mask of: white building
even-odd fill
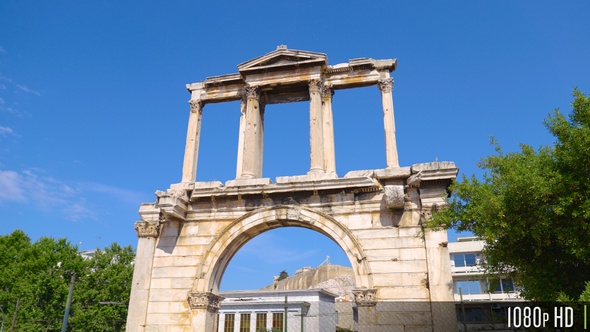
[[[452,242],[448,244],[451,261],[451,270],[454,288],[455,301],[461,301],[461,293],[463,301],[483,301],[487,300],[498,301],[522,301],[516,288],[512,280],[501,276],[494,278],[487,277],[482,266],[482,251],[486,243],[475,236],[469,237],[458,237],[456,242]]]
[[[305,290],[283,290],[277,291],[271,290],[235,291],[221,292],[220,294],[224,299],[219,310],[218,332],[226,332],[285,331],[289,332],[300,331],[335,331],[337,318],[334,301],[336,295],[321,289],[307,289]]]
[[[482,266],[483,260],[482,252],[486,243],[475,236],[469,237],[458,237],[456,242],[448,243],[455,301],[457,305],[457,317],[460,330],[478,330],[482,328],[499,328],[504,325],[500,324],[505,321],[508,307],[515,306],[525,301],[520,296],[512,280],[503,276],[491,277],[486,274]]]

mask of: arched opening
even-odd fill
[[[259,209],[239,218],[223,229],[209,247],[198,272],[195,292],[209,292],[221,295],[224,299],[214,320],[218,330],[238,328],[248,329],[252,326],[263,329],[287,327],[287,323],[303,330],[332,330],[340,325],[353,329],[358,323],[358,312],[353,305],[353,290],[359,286],[368,288],[372,286],[371,274],[362,249],[356,238],[348,228],[333,217],[299,206],[286,205]],[[351,266],[323,265],[308,270],[296,265],[290,269],[291,277],[280,281],[273,282],[272,278],[279,270],[261,276],[262,281],[248,290],[223,289],[220,293],[221,283],[232,260],[241,249],[249,248],[248,243],[257,243],[256,238],[276,243],[273,238],[267,236],[286,230],[309,236],[301,245],[311,248],[317,247],[317,238],[323,238],[331,243],[331,248],[341,252],[335,258],[342,264]],[[293,259],[289,255],[300,255],[303,259],[317,253],[313,250],[293,251],[280,251],[280,245],[268,247],[268,242],[257,249],[260,255],[253,260],[282,258]],[[300,268],[299,274],[293,273],[296,268]]]
[[[372,287],[371,274],[362,248],[349,229],[333,218],[310,209],[298,206],[275,206],[254,211],[234,221],[224,229],[210,245],[197,270],[197,280],[193,289],[197,291],[218,293],[223,275],[230,261],[242,246],[255,237],[269,230],[288,226],[307,228],[323,234],[335,242],[344,252],[352,266],[356,287]]]
[[[333,273],[329,276],[323,274],[321,279],[317,279],[312,282],[308,280],[302,280],[302,277],[323,272],[330,265],[331,270],[347,273],[346,278],[342,278],[343,282],[354,285],[354,281],[348,273],[352,271],[350,261],[344,252],[335,242],[319,232],[300,227],[282,227],[264,232],[255,237],[241,247],[231,260],[223,275],[220,286],[220,291],[239,290],[254,290],[272,286],[274,282],[273,277],[278,276],[283,270],[291,277],[298,276],[298,287],[309,288],[326,278],[331,278]],[[293,285],[285,285],[291,289]]]

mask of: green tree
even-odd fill
[[[289,277],[288,273],[287,273],[284,269],[279,275],[278,281],[280,281],[285,279]]]
[[[74,331],[123,331],[125,327],[133,272],[133,264],[135,256],[133,249],[129,246],[121,248],[118,244],[114,243],[103,251],[98,249],[88,262],[85,274],[79,277],[79,281],[76,285],[72,307],[72,317],[70,322]]]
[[[17,318],[15,331],[60,331],[70,284],[71,276],[75,273],[76,279],[68,327],[68,331],[124,331],[132,277],[134,253],[131,247],[122,248],[115,243],[103,251],[98,250],[91,259],[85,260],[79,255],[77,247],[72,245],[65,239],[42,238],[33,244],[27,235],[18,229],[7,236],[0,236],[0,304],[5,314],[5,329],[8,330],[18,302]]]
[[[18,303],[16,326],[16,331],[58,331],[61,325],[70,282],[70,278],[73,273],[82,273],[84,264],[83,259],[77,254],[77,249],[64,239],[55,240],[51,238],[42,238],[34,243],[21,231],[16,231],[11,234],[0,238],[0,304],[3,308],[7,318],[6,321],[10,322]]]
[[[576,298],[581,294],[590,275],[590,99],[575,88],[571,114],[567,117],[557,110],[545,120],[545,125],[556,138],[554,146],[541,148],[536,151],[529,145],[521,144],[520,152],[504,153],[495,141],[496,154],[483,159],[477,166],[485,170],[483,180],[465,176],[451,186],[452,195],[449,208],[439,211],[428,224],[433,227],[444,226],[472,232],[487,242],[484,254],[486,259],[485,266],[490,273],[501,273],[511,276],[523,289],[523,294],[527,299],[542,300],[555,300],[561,292],[571,298]]]

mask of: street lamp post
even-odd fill
[[[71,303],[72,299],[74,284],[76,275],[77,274],[73,273],[70,284],[69,292],[63,319],[61,332],[65,332],[66,330],[69,316]]]
[[[4,324],[4,319],[5,315],[2,307],[0,305],[0,310],[2,313],[2,321],[0,327],[0,332],[4,331],[3,330]]]

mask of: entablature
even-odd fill
[[[277,50],[238,65],[238,73],[208,77],[204,81],[185,85],[191,94],[191,99],[200,99],[204,104],[240,100],[243,94],[243,89],[247,86],[256,86],[260,88],[261,95],[265,96],[264,103],[270,104],[309,100],[308,83],[312,80],[320,80],[324,86],[329,86],[333,89],[343,89],[374,85],[378,84],[379,80],[389,78],[391,72],[397,68],[397,59],[376,60],[371,58],[360,58],[352,59],[348,62],[329,66],[327,62],[327,56],[322,53],[286,49],[286,46],[279,46]]]

